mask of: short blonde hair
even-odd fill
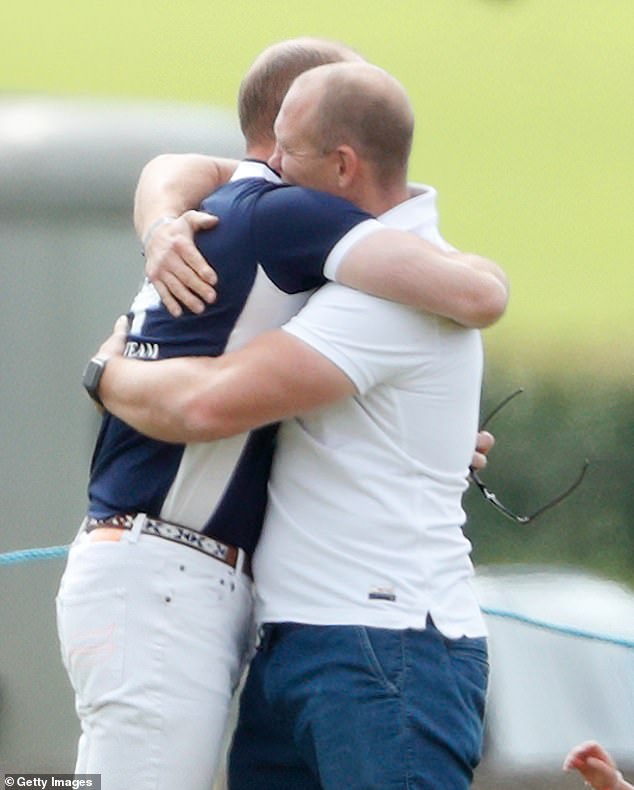
[[[290,86],[297,76],[308,70],[318,66],[348,60],[362,60],[361,56],[353,49],[342,43],[321,38],[301,37],[280,42],[271,46],[262,52],[251,66],[240,86],[238,100],[238,111],[242,131],[248,145],[274,141],[273,126],[283,100]]]

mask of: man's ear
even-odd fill
[[[339,145],[335,152],[336,156],[336,174],[338,186],[343,189],[348,188],[357,175],[359,167],[359,157],[355,150],[349,145]]]

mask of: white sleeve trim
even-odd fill
[[[342,238],[337,243],[332,249],[329,254],[324,265],[323,272],[324,276],[329,280],[336,281],[339,267],[346,255],[353,246],[361,240],[377,230],[385,230],[385,226],[375,219],[368,219],[355,226]]]

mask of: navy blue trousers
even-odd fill
[[[253,660],[240,702],[240,712],[229,759],[229,788],[237,790],[468,790],[481,754],[484,708],[488,674],[486,639],[446,639],[430,622],[425,630],[398,630],[352,626],[317,626],[288,623],[264,625],[261,643]]]

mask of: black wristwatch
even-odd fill
[[[108,359],[96,356],[92,358],[88,363],[83,373],[82,381],[83,386],[89,395],[99,406],[104,406],[98,394],[99,385],[107,363]]]

